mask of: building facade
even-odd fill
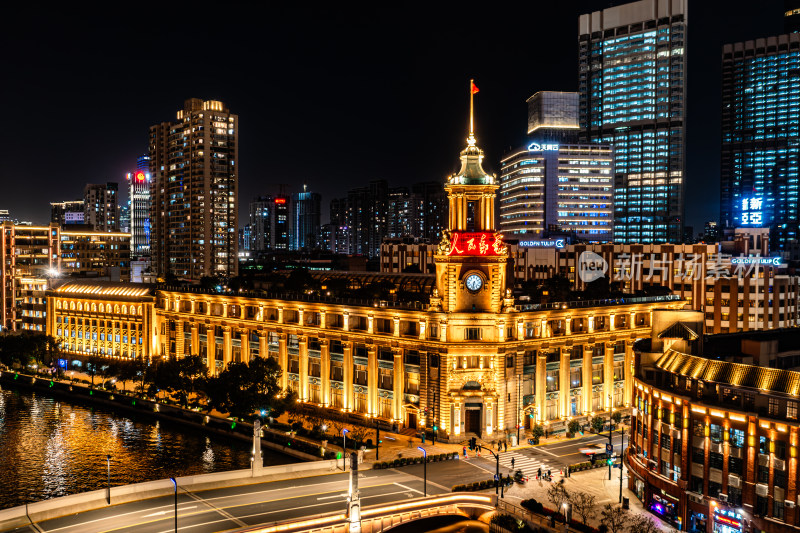
[[[152,347],[151,357],[202,356],[212,374],[220,371],[232,361],[249,361],[253,356],[275,357],[283,370],[280,386],[296,392],[300,401],[348,413],[355,419],[372,417],[400,427],[437,429],[439,438],[458,441],[466,435],[477,435],[488,439],[505,438],[521,426],[543,423],[553,432],[564,431],[567,418],[589,419],[592,415],[627,407],[631,392],[632,345],[636,339],[649,334],[652,313],[658,308],[681,308],[685,303],[671,296],[647,299],[609,300],[588,308],[585,303],[548,306],[515,304],[507,275],[508,251],[494,225],[494,203],[498,182],[481,168],[483,156],[471,132],[467,147],[461,154],[461,170],[447,179],[450,222],[434,254],[435,276],[428,302],[351,302],[267,297],[261,293],[230,295],[198,291],[156,290],[153,327],[143,329],[143,343]],[[61,326],[82,320],[83,342],[74,344],[75,355],[111,348],[111,356],[123,356],[127,350],[116,339],[111,347],[92,337],[86,343],[87,304],[91,314],[97,301],[67,302],[70,294],[48,294],[48,309],[57,309],[61,297]],[[102,297],[106,314],[111,303],[118,312],[111,292]],[[80,288],[81,294],[92,294],[92,288]],[[57,330],[59,321],[48,325]]]
[[[687,4],[685,0],[642,0],[579,16],[579,55],[580,125],[584,140],[613,145],[615,153],[615,241],[623,243],[682,243],[685,181],[685,115]]]
[[[797,201],[800,190],[800,124],[797,117],[800,113],[800,87],[795,77],[800,65],[800,33],[784,35],[725,45],[722,54],[723,77],[721,185],[721,220],[724,227],[768,227],[771,232],[770,243],[774,250],[785,250],[788,245],[797,243],[800,218]]]
[[[540,142],[574,144],[579,141],[579,92],[538,91],[526,101],[528,105],[528,112],[527,133],[530,138]]]
[[[87,184],[84,189],[84,223],[90,226],[94,231],[109,232],[120,232],[120,218],[118,186],[117,183],[111,182],[103,184]]]
[[[238,269],[238,116],[230,112],[221,101],[194,99],[186,100],[183,109],[178,111],[176,121],[151,126],[149,147],[151,183],[151,253],[153,265],[160,279],[170,274],[184,279],[197,281],[204,276],[236,276]]]
[[[683,530],[709,532],[795,532],[799,530],[797,450],[800,427],[798,416],[800,372],[775,366],[782,361],[795,368],[800,347],[793,332],[729,335],[703,338],[701,312],[659,312],[655,314],[651,337],[635,343],[635,368],[631,436],[627,450],[628,483],[647,509]]]
[[[534,142],[516,151],[503,158],[500,191],[500,229],[508,239],[542,239],[554,234],[569,234],[580,240],[605,242],[613,239],[614,158],[612,149],[609,145],[584,144],[567,145],[555,143]]]
[[[302,193],[296,193],[292,195],[293,221],[292,244],[291,249],[296,250],[311,250],[319,247],[318,241],[320,237],[321,217],[321,195],[318,193],[308,192],[305,185]]]
[[[3,238],[0,242],[0,327],[9,330],[31,329],[44,332],[46,314],[45,290],[50,287],[55,279],[72,276],[85,276],[120,281],[130,281],[129,234],[85,231],[66,231],[56,224],[45,226],[16,225],[11,222],[0,223]]]
[[[75,224],[84,224],[84,200],[74,200],[76,201],[51,202],[51,222],[61,226]]]

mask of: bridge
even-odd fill
[[[493,494],[485,494],[462,492],[445,495],[419,498],[396,504],[371,506],[361,509],[361,533],[379,533],[390,529],[400,524],[441,515],[458,515],[468,518],[477,519],[480,515],[497,510],[497,497]],[[331,513],[327,515],[308,519],[288,520],[268,525],[236,530],[236,533],[348,533],[351,529],[345,513]]]

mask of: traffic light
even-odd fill
[[[438,431],[438,428],[435,424],[432,429],[434,430],[432,431]]]
[[[607,464],[609,465],[612,465],[613,461],[613,458],[609,457],[607,460]]]

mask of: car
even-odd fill
[[[598,444],[591,444],[591,445],[578,449],[579,452],[585,455],[590,456],[600,453],[605,453],[605,446]]]

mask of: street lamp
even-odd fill
[[[566,533],[568,529],[568,519],[567,517],[568,505],[565,501],[562,505],[564,518],[564,532]]]
[[[177,482],[175,477],[170,477],[170,479],[174,485],[174,529],[175,533],[177,533],[178,529],[178,487]]]
[[[424,461],[423,459],[424,469],[424,495],[426,498],[427,494],[427,452],[423,447],[419,446],[418,445],[418,449],[422,451],[424,455]]]
[[[108,479],[107,488],[107,503],[110,504],[110,499],[111,495],[110,490],[110,463],[111,455],[107,455],[107,481]]]
[[[343,442],[343,471],[346,471],[346,434],[350,431],[346,428],[342,430]]]

